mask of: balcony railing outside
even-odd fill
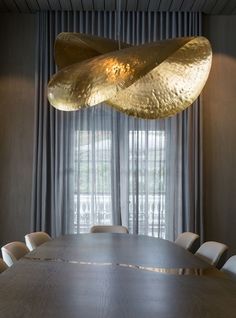
[[[133,205],[132,196],[130,196],[129,211],[129,228],[130,233],[132,233],[134,227],[138,227],[138,233],[146,235],[164,238],[166,237],[165,201],[165,194],[147,195],[139,195],[137,202],[138,202],[138,208]],[[97,224],[108,225],[112,224],[112,204],[110,195],[98,195],[94,196],[87,194],[80,195],[79,200],[76,194],[74,196],[74,233],[88,233],[92,225]],[[138,211],[138,220],[134,220],[132,215],[137,215],[132,212],[134,209]],[[144,203],[146,199],[148,203]]]

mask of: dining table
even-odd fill
[[[64,235],[43,244],[22,258],[0,275],[0,318],[165,318],[236,318],[236,282],[235,278],[213,267],[198,257],[173,242],[163,239],[140,235],[105,233],[79,234]]]

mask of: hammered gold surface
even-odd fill
[[[113,40],[91,35],[80,33],[75,33],[63,32],[58,35],[55,42],[55,46],[54,50],[55,54],[55,61],[57,65],[60,69],[75,63],[81,62],[99,55],[118,50],[119,46],[118,41]],[[131,46],[125,43],[121,43],[120,45],[122,49]]]
[[[127,114],[142,118],[153,119],[167,117],[175,114],[190,106],[200,93],[207,79],[211,65],[212,53],[209,41],[203,37],[188,37],[156,42],[117,50],[117,42],[111,40],[80,34],[64,33],[58,36],[55,46],[55,57],[57,63],[62,69],[54,75],[48,85],[48,97],[51,104],[58,109],[67,111],[75,110],[105,102]]]
[[[192,104],[196,100],[204,86],[210,70],[212,55],[209,43],[207,39],[203,37],[199,37],[193,39],[179,49],[173,54],[167,57],[165,61],[156,67],[150,72],[125,90],[121,91],[115,96],[106,102],[119,110],[133,116],[150,119],[162,118],[174,115],[182,111]]]

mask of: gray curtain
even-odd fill
[[[55,236],[66,233],[87,232],[93,223],[107,224],[112,223],[127,225],[131,233],[136,233],[157,236],[173,240],[180,232],[188,230],[202,234],[203,227],[202,206],[202,177],[201,110],[200,99],[187,110],[177,116],[163,120],[139,120],[117,112],[105,105],[99,105],[90,109],[68,113],[57,111],[48,104],[46,93],[46,86],[50,77],[56,70],[53,59],[53,48],[56,35],[61,32],[82,32],[117,39],[118,35],[121,40],[132,44],[136,44],[174,37],[197,35],[201,34],[201,13],[139,12],[123,12],[119,15],[115,12],[101,12],[37,12],[36,100],[35,139],[32,204],[32,230],[44,230]]]

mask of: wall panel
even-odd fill
[[[1,45],[0,66],[0,244],[4,244],[13,240],[23,240],[25,233],[30,230],[30,216],[32,173],[33,149],[34,106],[34,90],[35,44],[35,16],[28,14],[2,14],[0,16],[0,41]]]
[[[204,207],[206,231],[206,239],[221,241],[229,245],[230,249],[230,253],[236,253],[236,167],[236,66],[236,43],[233,36],[236,29],[236,16],[206,16],[204,20],[204,30],[205,34],[211,41],[214,53],[213,58],[213,64],[209,79],[204,90],[203,101],[203,123],[204,131],[203,135],[204,155]]]

